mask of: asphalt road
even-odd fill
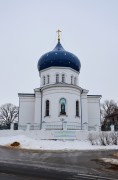
[[[46,179],[53,180],[75,180],[80,179],[78,180],[85,179],[100,179],[100,177],[106,177],[107,180],[109,178],[114,179],[118,179],[118,172],[116,169],[112,169],[109,165],[105,166],[105,165],[98,162],[97,159],[104,157],[112,157],[113,153],[117,152],[115,151],[65,151],[67,152],[61,151],[38,151],[40,152],[34,151],[20,150],[12,149],[1,147],[0,150],[0,180],[27,180],[25,179],[32,180],[48,180]],[[83,176],[86,175],[85,177]]]

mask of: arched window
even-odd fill
[[[76,80],[77,78],[75,76],[74,81],[74,85],[76,85]]]
[[[79,101],[76,101],[76,116],[80,117],[79,116]]]
[[[61,98],[60,101],[60,115],[66,115],[66,99],[65,98]]]
[[[73,84],[73,76],[71,76],[71,84]]]
[[[64,84],[65,80],[65,76],[66,75],[62,74],[62,81]]]
[[[51,83],[50,82],[50,77],[51,76],[47,75],[47,84]]]
[[[45,76],[43,76],[43,85],[45,85]]]
[[[59,74],[56,74],[56,83],[59,83]]]
[[[46,105],[45,112],[45,116],[49,116],[49,100],[46,100]]]

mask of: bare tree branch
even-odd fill
[[[6,124],[10,124],[14,121],[15,121],[18,116],[19,111],[18,107],[10,103],[9,103],[2,105],[0,108],[0,118],[2,123]]]
[[[117,103],[116,103],[112,100],[105,100],[103,104],[101,104],[101,115],[103,119],[107,116],[112,114],[115,110],[116,109],[118,108]]]

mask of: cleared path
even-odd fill
[[[18,178],[20,178],[20,180],[25,180],[27,178],[35,180],[35,179],[42,180],[49,179],[53,180],[60,179],[66,180],[66,179],[70,180],[79,179],[79,180],[85,178],[84,175],[86,176],[86,179],[103,179],[102,177],[114,179],[118,179],[118,172],[111,169],[109,169],[108,165],[107,167],[103,164],[99,164],[96,160],[96,159],[106,157],[112,157],[113,152],[114,153],[118,151],[70,151],[65,152],[61,151],[51,151],[53,152],[42,151],[36,152],[38,151],[32,151],[22,150],[10,149],[1,147],[0,150],[0,180],[8,180],[4,177],[8,175],[9,175],[9,179],[15,180],[19,180]]]

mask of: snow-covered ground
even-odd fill
[[[106,146],[94,145],[90,145],[92,144],[88,141],[87,141],[69,140],[38,140],[32,139],[26,136],[22,135],[17,135],[19,136],[2,137],[0,137],[0,145],[4,146],[8,146],[15,141],[20,142],[21,145],[20,148],[30,149],[39,150],[97,150],[118,149],[118,145],[110,145]]]

